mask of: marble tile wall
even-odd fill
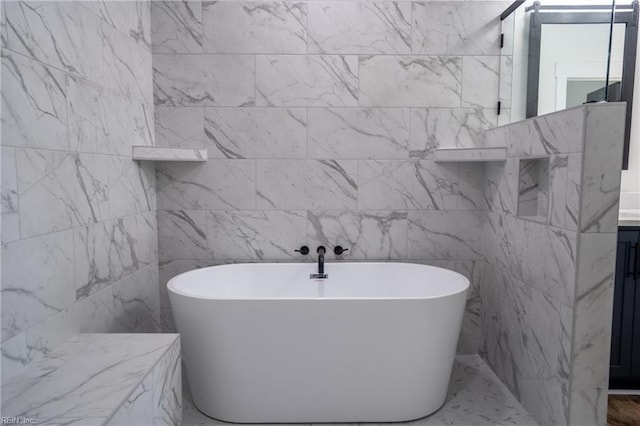
[[[159,325],[155,167],[131,161],[131,145],[153,145],[154,136],[150,4],[146,1],[3,2],[2,67],[2,373],[3,381],[79,332],[156,331]]]
[[[164,285],[177,272],[217,263],[251,261],[305,261],[293,250],[304,244],[350,247],[343,260],[402,260],[448,265],[473,279],[460,351],[476,353],[480,342],[478,291],[484,169],[479,165],[435,163],[433,159],[436,147],[471,147],[483,145],[483,131],[498,124],[496,111],[499,57],[499,14],[510,2],[494,1],[455,2],[401,1],[252,0],[205,2],[151,2],[156,142],[160,146],[208,148],[209,162],[197,165],[163,164],[156,168],[162,324],[171,331],[171,315]]]
[[[487,131],[487,146],[508,146],[507,162],[487,164],[485,200],[487,205],[487,218],[482,237],[484,259],[480,292],[482,338],[481,354],[538,422],[545,425],[574,424],[606,424],[606,402],[608,382],[611,316],[615,262],[618,202],[624,122],[624,104],[611,104],[574,108]],[[549,206],[546,215],[519,215],[518,206],[528,194],[517,191],[523,177],[518,175],[518,166],[534,159],[539,166],[545,163]]]

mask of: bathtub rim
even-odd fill
[[[313,265],[313,263],[307,262],[244,262],[213,265],[201,268],[197,268],[177,274],[169,280],[166,285],[168,292],[179,296],[193,299],[223,301],[312,301],[316,302],[325,301],[329,302],[342,301],[371,301],[392,300],[396,301],[403,300],[429,300],[450,297],[466,292],[471,288],[471,281],[461,273],[443,267],[426,264],[410,262],[357,261],[359,262],[336,262],[326,263],[325,268],[334,265],[409,265],[423,267],[427,269],[436,269],[445,271],[466,283],[462,286],[453,285],[454,291],[443,292],[432,296],[395,296],[373,297],[362,296],[338,297],[313,297],[309,296],[301,297],[239,297],[235,296],[231,297],[215,296],[189,293],[178,289],[176,283],[186,275],[193,273],[203,273],[208,270],[215,268],[227,268],[239,267],[249,265],[263,265],[267,264],[272,265],[286,266],[293,265],[297,266],[304,265]]]

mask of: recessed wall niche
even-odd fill
[[[518,216],[523,217],[539,222],[546,223],[548,215],[549,199],[549,158],[537,158],[535,159],[520,159],[519,168],[518,201]]]

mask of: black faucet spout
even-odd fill
[[[324,256],[326,252],[326,248],[324,246],[320,246],[317,248],[318,258],[318,274],[322,275],[323,273],[324,275]]]

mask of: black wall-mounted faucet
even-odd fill
[[[343,248],[343,247],[338,245],[334,247],[334,254],[337,255],[342,255],[344,252],[350,250],[347,248]]]
[[[318,258],[318,274],[322,275],[323,273],[324,275],[324,256],[326,252],[326,248],[324,246],[320,246],[317,248]]]
[[[299,253],[303,255],[308,255],[309,251],[310,251],[308,246],[304,245],[299,248],[301,249],[294,250],[294,251]]]

